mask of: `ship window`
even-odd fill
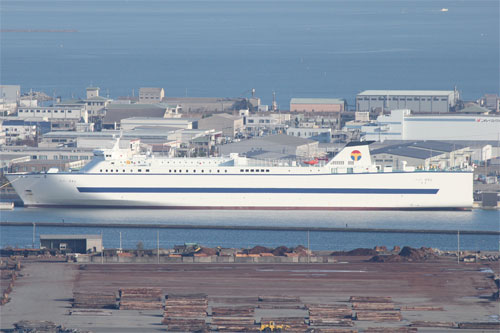
[[[220,170],[218,168],[217,172],[220,173]]]
[[[104,170],[107,172],[108,172],[108,169]]]
[[[244,172],[244,169],[240,169],[240,172]]]
[[[173,170],[169,170],[169,173],[173,172],[171,171]]]
[[[174,168],[174,173],[176,173],[176,170]]]
[[[188,172],[187,168],[186,170],[186,174]]]
[[[266,169],[266,172],[269,172],[269,169]]]
[[[100,169],[100,172],[102,172],[102,169]]]
[[[201,172],[204,173],[204,170],[202,168]]]
[[[123,169],[123,173],[124,172],[127,170]]]
[[[142,172],[142,169],[138,169],[138,172]]]
[[[255,172],[259,172],[259,169],[256,169]]]
[[[144,170],[147,172],[150,172],[150,170],[148,169]]]
[[[196,170],[193,170],[193,173],[196,173]]]
[[[251,169],[250,172],[254,172],[254,169]]]
[[[118,168],[117,170],[116,168],[116,172],[119,172]]]
[[[249,169],[246,169],[245,172],[249,172]]]
[[[226,168],[225,173],[227,173],[227,169]]]
[[[266,170],[262,169],[261,168],[261,172],[264,172]]]

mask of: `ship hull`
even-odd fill
[[[47,174],[8,174],[7,176],[26,206],[81,207],[164,208],[189,209],[278,209],[341,210],[386,209],[469,209],[473,205],[472,172],[391,172],[387,173],[326,174],[301,175],[280,174],[253,175],[229,174],[220,175],[124,174],[61,173]]]

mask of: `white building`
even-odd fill
[[[161,103],[163,99],[165,96],[164,89],[162,88],[140,88],[139,91],[139,103],[148,104],[154,104]]]
[[[80,121],[85,123],[88,122],[88,112],[84,106],[67,108],[59,107],[18,107],[18,118],[24,119],[29,118],[40,118],[50,120],[48,121],[54,120],[69,119],[74,120],[78,122]]]
[[[300,137],[317,141],[323,143],[330,143],[332,136],[332,128],[295,128],[291,127],[286,129],[286,135]]]
[[[234,138],[237,133],[243,129],[243,118],[239,116],[235,116],[228,114],[223,113],[221,114],[214,114],[209,117],[200,119],[198,122],[198,129],[213,129],[217,131],[221,131],[224,137],[229,137]]]
[[[152,126],[156,126],[173,127],[185,129],[192,129],[197,127],[197,120],[185,118],[171,118],[149,117],[133,117],[129,118],[123,119],[120,122],[121,130],[131,130],[137,127]]]
[[[393,110],[390,115],[380,115],[375,122],[361,127],[361,131],[365,139],[378,141],[391,140],[482,140],[488,141],[491,140],[497,140],[500,135],[500,117],[487,115],[461,115],[457,114],[439,115],[415,115],[409,110]]]

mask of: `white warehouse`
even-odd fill
[[[496,141],[500,136],[500,117],[487,115],[460,115],[456,114],[440,115],[415,115],[408,109],[401,110],[393,110],[390,115],[380,115],[373,124],[362,126],[361,130],[362,134],[366,140],[384,141],[387,140],[460,140],[483,141]]]

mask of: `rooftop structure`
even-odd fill
[[[346,101],[342,99],[334,98],[292,98],[290,102],[290,111],[293,112],[341,112],[345,111],[346,107]]]
[[[360,93],[356,96],[356,111],[373,111],[378,109],[381,111],[399,109],[409,109],[416,113],[446,113],[452,111],[456,104],[459,98],[459,94],[456,90],[449,91],[427,90],[367,90]]]

